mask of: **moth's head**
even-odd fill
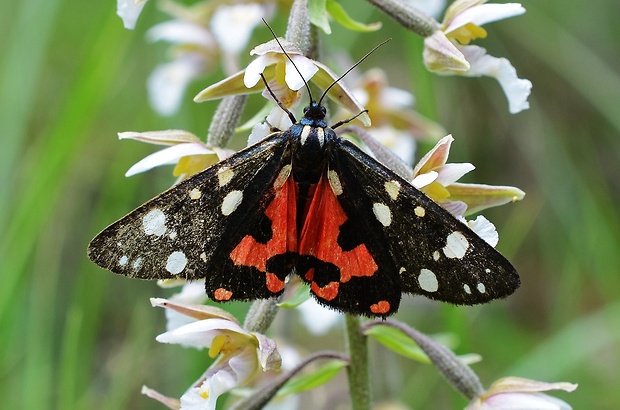
[[[303,111],[304,111],[304,117],[311,120],[324,120],[326,115],[326,108],[318,103],[316,102],[311,102],[310,105],[306,106]]]

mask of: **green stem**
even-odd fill
[[[347,349],[349,353],[350,361],[348,369],[348,377],[353,410],[369,410],[371,406],[371,398],[369,384],[368,352],[367,343],[367,338],[361,333],[360,328],[361,321],[359,317],[347,314],[346,317],[347,343]]]

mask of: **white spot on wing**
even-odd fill
[[[202,192],[197,188],[192,188],[194,189],[190,190],[189,195],[190,199],[194,200],[198,199],[202,196]]]
[[[219,186],[222,187],[228,184],[232,179],[234,175],[234,173],[230,168],[226,167],[223,167],[219,169],[217,173],[218,181]]]
[[[165,214],[159,209],[155,208],[146,214],[143,218],[143,228],[146,235],[152,235],[161,236],[165,234],[166,228],[165,224],[166,218]]]
[[[436,275],[430,270],[426,269],[421,269],[420,273],[418,277],[418,282],[422,290],[429,292],[436,292],[438,289],[438,283]]]
[[[322,147],[324,144],[325,138],[324,129],[322,128],[318,128],[316,129],[319,145]]]
[[[182,272],[185,268],[187,264],[187,258],[184,253],[179,251],[176,251],[171,253],[167,260],[165,269],[172,274],[178,274]]]
[[[478,283],[477,286],[477,290],[481,293],[485,293],[486,289],[485,285],[482,283]]]
[[[464,257],[469,247],[469,243],[463,234],[459,231],[455,231],[449,235],[446,239],[446,245],[443,249],[444,254],[449,258],[455,258],[460,259]]]
[[[422,207],[421,206],[417,206],[414,210],[415,215],[419,217],[424,217],[425,215],[425,209]]]
[[[228,193],[225,197],[222,203],[221,207],[221,211],[223,215],[227,216],[231,214],[235,211],[242,201],[243,197],[243,192],[241,191],[235,190]]]
[[[328,170],[327,177],[333,192],[337,196],[341,195],[343,193],[343,189],[339,178],[337,173],[336,172],[332,170]]]
[[[122,266],[128,265],[127,264],[129,260],[127,256],[125,255],[124,255],[119,259],[119,264]]]
[[[390,208],[384,204],[380,203],[373,203],[373,212],[376,218],[380,223],[386,227],[390,225],[392,220]]]
[[[136,270],[141,267],[142,261],[142,257],[138,257],[132,264],[132,268],[135,270]]]
[[[301,145],[305,145],[307,139],[312,129],[312,127],[308,125],[307,125],[303,127],[300,138]]]
[[[471,294],[471,290],[469,285],[465,284],[463,286],[464,291],[468,294]]]
[[[397,181],[392,180],[390,181],[385,182],[384,187],[386,191],[392,200],[396,200],[399,194],[401,186],[399,182]]]

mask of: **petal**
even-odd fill
[[[461,50],[471,65],[471,69],[461,74],[468,77],[486,76],[496,78],[503,90],[508,100],[510,113],[514,114],[529,108],[529,104],[527,100],[531,92],[532,84],[529,80],[517,78],[516,70],[508,59],[494,57],[487,54],[485,49],[477,46],[461,46]]]
[[[132,176],[139,173],[144,172],[158,166],[176,163],[182,157],[193,155],[212,155],[214,152],[201,143],[186,143],[184,144],[177,144],[154,153],[146,157],[132,166],[125,174],[126,177]]]
[[[203,72],[206,66],[204,60],[201,55],[192,53],[187,53],[168,63],[160,65],[152,72],[147,81],[147,85],[150,103],[154,110],[162,116],[168,116],[174,114],[179,108],[186,88],[189,83]]]
[[[161,298],[151,298],[150,300],[152,307],[161,307],[182,314],[195,320],[214,319],[222,319],[237,323],[238,324],[237,319],[232,315],[226,311],[217,307],[200,304],[189,303],[175,300],[169,300]],[[203,294],[204,294],[204,282],[202,283],[197,282]],[[181,294],[179,294],[172,296],[174,297]]]
[[[173,130],[150,131],[144,132],[121,132],[117,134],[120,140],[128,139],[159,145],[174,145],[182,143],[199,143],[201,140],[194,134],[184,130]]]
[[[277,58],[287,59],[282,51],[283,48],[288,55],[303,55],[299,48],[292,43],[287,40],[283,38],[278,38],[277,41],[273,39],[265,43],[259,45],[250,51],[250,55],[256,55],[260,56],[270,54],[272,53],[280,56]]]
[[[285,81],[290,89],[296,91],[301,89],[316,73],[319,69],[312,60],[309,59],[302,55],[290,55],[292,61],[286,60]]]
[[[198,348],[205,348],[211,346],[214,338],[219,335],[232,333],[247,338],[248,341],[255,339],[239,325],[237,323],[223,319],[206,319],[187,324],[171,331],[166,332],[157,336],[156,340],[161,343],[167,343],[182,344]]]
[[[438,176],[438,173],[434,171],[430,171],[430,172],[418,175],[411,181],[411,184],[418,189],[422,188],[430,184],[436,180]]]
[[[565,402],[561,400],[544,394],[536,393],[503,393],[492,396],[485,400],[485,409],[519,410],[529,409],[534,410],[569,410],[573,408]]]
[[[447,187],[454,183],[463,176],[469,172],[475,169],[475,165],[468,163],[452,163],[450,164],[445,164],[434,169],[439,175],[437,179],[437,182]]]
[[[137,20],[141,12],[147,1],[148,0],[117,0],[117,14],[123,21],[124,27],[127,29],[134,29]]]
[[[251,4],[239,4],[235,5],[218,7],[212,16],[210,27],[220,46],[225,51],[232,54],[238,54],[246,47],[252,32],[257,25],[269,14],[266,5]]]
[[[272,53],[264,55],[261,55],[251,62],[247,67],[245,71],[244,79],[244,83],[246,88],[252,88],[258,84],[261,79],[260,74],[264,72],[266,67],[272,65],[274,65],[281,60],[278,55]]]
[[[202,26],[184,21],[180,20],[171,20],[154,26],[146,32],[146,39],[151,42],[164,41],[176,44],[188,44],[200,46],[206,48],[212,48],[216,46],[214,39],[210,32]]]
[[[253,333],[254,337],[257,339],[259,348],[258,349],[258,357],[260,365],[263,371],[274,370],[279,370],[281,366],[282,359],[278,351],[276,342],[273,340],[259,333]]]
[[[259,92],[265,88],[265,84],[261,81],[258,82],[251,88],[246,87],[244,78],[246,71],[244,70],[224,79],[204,89],[194,97],[194,102],[201,102],[209,100],[218,99],[228,96],[248,94]],[[275,73],[275,69],[273,65],[266,67],[263,73],[267,78]],[[257,74],[260,81],[260,72]]]
[[[444,200],[440,202],[441,206],[449,212],[456,217],[462,217],[465,215],[467,208],[467,204],[461,201]],[[464,224],[467,221],[463,220]]]
[[[443,31],[447,34],[469,23],[475,24],[477,26],[481,26],[487,23],[496,21],[523,14],[526,10],[521,4],[515,3],[506,3],[504,4],[482,4],[467,9],[455,16],[454,18]]]
[[[258,123],[253,127],[251,132],[248,138],[247,146],[252,145],[262,140],[271,134],[271,127],[266,123]]]
[[[430,36],[424,39],[424,45],[423,58],[426,68],[430,71],[442,74],[452,74],[465,72],[470,68],[470,64],[461,52],[445,35],[442,31],[439,30]]]
[[[434,147],[425,155],[420,160],[414,169],[414,175],[425,173],[445,164],[448,158],[451,144],[455,139],[449,134],[438,141]]]
[[[146,386],[142,386],[141,390],[141,394],[146,395],[146,396],[155,400],[163,404],[167,407],[171,409],[176,410],[180,409],[181,404],[179,400],[174,398],[168,397],[152,389],[151,389]]]
[[[253,379],[257,374],[260,369],[258,361],[257,351],[254,346],[248,346],[229,358],[228,365],[236,377],[236,385],[242,385]]]
[[[490,395],[505,392],[538,392],[554,390],[563,390],[569,392],[573,391],[579,386],[576,384],[561,382],[549,383],[517,377],[507,377],[496,380],[491,386],[486,393]]]
[[[503,205],[512,202],[522,200],[525,195],[523,191],[515,187],[509,186],[495,186],[480,184],[469,184],[455,183],[450,185],[449,190],[451,200],[457,200],[465,202],[468,207],[465,216],[476,213],[488,208]]]
[[[483,239],[490,245],[495,248],[499,240],[499,236],[497,231],[494,225],[487,219],[484,216],[480,215],[475,220],[467,221],[468,227],[477,234]]]

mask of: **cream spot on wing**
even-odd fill
[[[433,259],[436,261],[438,261],[440,257],[440,255],[439,251],[434,251],[433,255]]]
[[[184,253],[179,251],[176,251],[171,253],[167,260],[166,264],[165,269],[172,274],[178,274],[182,272],[186,266],[188,261]]]
[[[485,293],[486,289],[485,285],[482,283],[478,283],[477,286],[477,290],[481,293]]]
[[[436,275],[430,270],[422,268],[418,277],[418,282],[422,290],[429,292],[436,292],[438,289],[438,281]]]
[[[414,210],[415,215],[419,217],[424,217],[425,215],[425,209],[422,207],[421,206],[417,206]]]
[[[202,196],[202,192],[197,188],[193,188],[193,189],[189,191],[189,195],[190,199],[194,200],[198,199]]]
[[[401,267],[399,271],[400,276],[401,275],[406,272],[406,269],[403,267]]]
[[[388,206],[384,204],[380,203],[373,203],[373,212],[377,220],[383,225],[387,227],[391,224],[392,219],[391,212]]]
[[[123,266],[127,265],[129,258],[125,255],[124,255],[119,259],[119,263],[122,267]]]
[[[392,200],[396,200],[399,194],[401,186],[399,182],[394,180],[389,181],[385,182],[384,187],[386,191]]]
[[[177,237],[177,233],[176,231],[172,231],[169,235],[169,238],[173,240]]]
[[[223,215],[227,216],[233,213],[241,203],[243,198],[243,192],[241,191],[235,190],[228,193],[225,197],[222,203],[221,207],[221,211]]]
[[[471,290],[469,285],[465,284],[463,286],[464,291],[468,294],[471,294]]]
[[[159,209],[155,208],[146,214],[143,218],[143,228],[146,235],[152,235],[161,236],[165,234],[166,228],[165,224],[166,218],[165,214]]]
[[[343,189],[339,178],[337,173],[336,172],[332,170],[328,170],[327,177],[328,175],[328,180],[332,189],[333,193],[337,196],[341,195],[343,193]]]
[[[132,264],[132,268],[135,270],[136,270],[141,267],[142,261],[142,257],[138,257]]]
[[[446,245],[443,249],[444,254],[449,258],[455,258],[460,259],[464,257],[469,247],[469,243],[463,234],[459,231],[455,231],[449,235],[446,240]]]
[[[203,251],[200,255],[200,259],[204,262],[208,261],[207,260],[206,253],[204,252]]]
[[[309,135],[312,130],[312,127],[308,125],[307,125],[303,127],[300,138],[301,145],[305,145],[307,139]]]
[[[277,189],[283,186],[290,175],[292,169],[292,165],[290,164],[286,164],[288,165],[283,166],[278,175],[274,183],[274,187]]]
[[[219,169],[217,173],[218,181],[219,186],[222,187],[228,184],[232,179],[234,175],[234,171],[227,167],[223,167]]]
[[[317,135],[319,144],[321,147],[324,145],[325,137],[324,129],[319,127],[320,128],[316,128]]]

